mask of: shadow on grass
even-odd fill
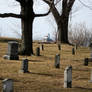
[[[73,87],[76,88],[86,90],[91,90],[92,92],[92,88],[80,87]]]
[[[37,60],[32,60],[28,59],[29,62],[43,62],[45,61]],[[21,61],[23,61],[23,59],[18,60]],[[26,58],[25,57],[25,59],[26,59]]]
[[[54,77],[56,75],[51,74],[41,73],[29,72],[28,73],[28,74],[32,74],[44,76],[49,76]]]

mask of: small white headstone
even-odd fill
[[[3,80],[3,92],[13,92],[13,80],[11,79],[7,79]]]
[[[64,88],[71,88],[72,86],[72,66],[68,66],[68,68],[67,66],[64,72]]]

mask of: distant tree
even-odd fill
[[[49,10],[46,14],[35,14],[33,10],[33,0],[15,0],[20,3],[21,9],[21,13],[20,14],[16,14],[10,13],[0,14],[0,17],[5,18],[6,17],[10,17],[21,18],[22,28],[22,36],[21,49],[20,54],[25,55],[29,55],[33,54],[33,50],[32,39],[32,26],[34,18],[37,17],[45,16],[49,14]]]
[[[77,24],[73,25],[74,26],[69,25],[69,40],[71,44],[74,44],[84,46],[88,46],[92,40],[92,33],[90,28],[89,30],[85,23],[81,23]]]
[[[58,29],[58,42],[63,43],[61,42],[65,43],[69,43],[68,38],[68,29],[69,15],[71,11],[73,5],[75,1],[75,0],[42,0],[45,2],[50,6],[50,9],[53,15],[57,25]],[[61,13],[59,13],[57,7],[56,9],[56,4],[60,1],[61,1],[61,5],[62,3],[61,8],[62,8]]]

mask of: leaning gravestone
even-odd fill
[[[14,92],[13,87],[13,80],[11,79],[6,79],[4,80],[3,81],[3,92]]]
[[[21,70],[18,72],[23,73],[27,73],[28,71],[28,59],[24,59],[22,62]]]
[[[9,43],[8,41],[8,50],[7,55],[2,56],[4,57],[4,59],[15,60],[19,60],[18,51],[18,42],[14,41],[10,41]]]
[[[55,66],[56,68],[60,68],[60,54],[56,54],[55,59]]]
[[[36,49],[36,56],[40,56],[40,48],[38,46]]]
[[[68,66],[68,68],[67,66],[64,72],[64,88],[71,88],[72,86],[72,66]]]

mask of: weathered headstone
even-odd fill
[[[9,43],[8,41],[8,50],[7,55],[4,55],[3,58],[5,59],[14,60],[18,60],[19,59],[18,52],[18,42],[14,41],[10,41]]]
[[[40,48],[38,46],[36,49],[36,56],[40,56]]]
[[[3,81],[3,92],[14,92],[13,87],[13,80],[11,79],[6,79],[4,80]]]
[[[58,44],[58,50],[61,50],[61,46],[62,45]]]
[[[92,82],[92,68],[91,71],[90,78],[89,82]]]
[[[87,58],[85,58],[84,61],[84,65],[87,66],[88,66],[89,59]]]
[[[56,68],[60,68],[60,54],[56,54],[55,59],[55,66]]]
[[[72,48],[72,55],[75,55],[75,50],[76,49]]]
[[[64,88],[72,88],[72,66],[68,66],[68,68],[67,66],[64,72]]]
[[[27,73],[28,71],[28,59],[24,59],[22,62],[21,70],[18,72],[23,73]]]
[[[40,48],[43,52],[44,48],[44,46],[45,45],[41,44]]]

